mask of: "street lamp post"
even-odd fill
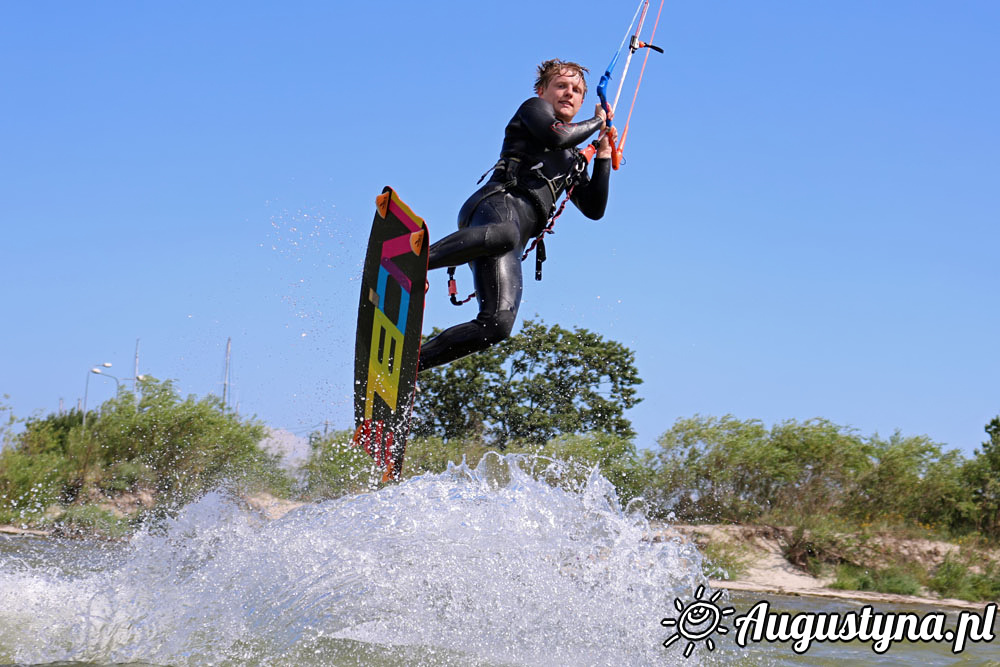
[[[82,427],[85,432],[86,428],[87,408],[87,401],[89,389],[89,378],[91,373],[102,374],[102,373],[99,367],[95,367],[88,370],[85,385],[85,392],[83,404],[83,422]],[[101,367],[105,368],[109,368],[113,365],[109,362],[106,362],[98,365]],[[109,375],[108,375],[108,377],[114,377]],[[117,378],[114,379],[118,382]]]
[[[120,391],[121,384],[119,379],[115,376],[110,374],[103,371],[99,368],[93,368],[90,372],[98,375],[112,379],[116,382],[116,391]]]

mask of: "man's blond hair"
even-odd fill
[[[587,91],[587,86],[585,77],[585,73],[589,73],[589,70],[578,63],[556,59],[551,59],[545,61],[538,66],[537,71],[537,78],[535,84],[535,89],[536,93],[541,93],[549,84],[553,79],[565,72],[578,75],[582,81],[584,95]]]

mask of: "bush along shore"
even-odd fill
[[[143,522],[167,514],[225,481],[234,488],[247,491],[264,490],[285,495],[293,493],[292,479],[278,465],[279,456],[267,453],[259,445],[268,429],[255,419],[242,419],[224,408],[217,396],[180,398],[171,382],[148,378],[139,381],[139,395],[125,390],[85,416],[79,411],[26,420],[23,431],[13,434],[11,418],[3,434],[4,447],[0,454],[0,522],[24,530],[47,530],[66,535],[83,534],[122,538]]]
[[[582,481],[595,466],[616,486],[623,505],[642,511],[657,526],[687,525],[682,536],[702,544],[711,578],[734,580],[754,566],[764,542],[776,545],[787,564],[835,589],[930,594],[967,600],[1000,599],[1000,417],[985,426],[988,439],[970,460],[921,436],[866,437],[824,420],[788,421],[768,427],[756,420],[696,416],[679,420],[658,439],[658,448],[638,451],[627,426],[581,433],[565,432],[574,425],[551,427],[555,434],[539,445],[536,438],[507,427],[502,438],[492,437],[488,423],[470,420],[457,432],[449,422],[438,431],[428,422],[408,446],[404,476],[443,471],[449,462],[478,461],[486,451],[519,452],[570,462]],[[0,452],[0,522],[14,531],[39,531],[49,534],[125,537],[141,525],[169,515],[204,492],[222,486],[243,497],[259,495],[304,502],[369,491],[380,486],[369,456],[350,444],[350,431],[311,435],[309,460],[295,472],[282,468],[280,455],[261,448],[268,429],[256,419],[239,417],[213,396],[180,398],[170,381],[141,380],[138,394],[124,390],[84,418],[79,411],[28,419],[16,433],[13,418],[1,428],[5,447]]]

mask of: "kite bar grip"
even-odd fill
[[[606,113],[605,123],[607,128],[612,126],[612,120],[613,112],[607,100],[605,90],[599,86],[597,92],[603,107]]]

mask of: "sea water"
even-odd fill
[[[669,632],[661,623],[678,599],[691,600],[705,583],[699,554],[688,542],[651,540],[649,526],[640,514],[621,507],[612,485],[595,470],[583,475],[564,463],[522,456],[490,454],[474,467],[464,464],[372,492],[306,505],[276,520],[266,520],[223,491],[207,494],[170,519],[143,529],[126,544],[101,547],[89,542],[25,541],[0,547],[0,662],[39,663],[74,661],[99,664],[139,662],[166,665],[611,665],[697,664],[705,648],[685,659],[683,642],[664,648]]]

